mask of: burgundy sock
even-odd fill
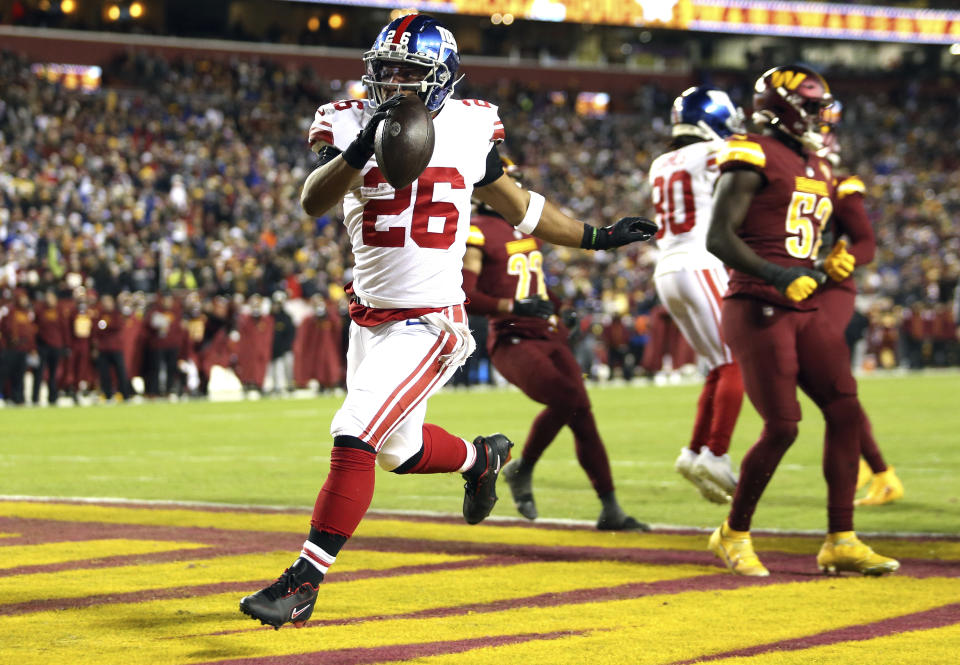
[[[743,401],[744,387],[739,366],[735,363],[728,363],[714,369],[718,376],[713,402],[709,436],[706,442],[713,455],[722,456],[729,451],[731,437],[739,415]]]
[[[845,397],[834,401],[822,408],[826,424],[823,464],[823,472],[828,488],[828,496],[827,507],[829,532],[853,531],[853,504],[855,492],[860,450],[859,436],[861,429],[859,419],[850,415],[860,413],[860,406],[856,397]]]
[[[538,461],[542,454],[554,439],[566,423],[570,413],[555,407],[547,407],[536,416],[529,431],[521,456],[525,463],[531,467]]]
[[[312,527],[318,531],[347,537],[351,536],[367,511],[373,496],[375,481],[375,461],[376,455],[372,450],[344,447],[334,445],[331,454],[330,471],[316,501],[311,522]]]
[[[766,421],[759,439],[743,458],[738,483],[728,518],[730,528],[739,531],[749,531],[753,513],[780,460],[797,436],[797,422],[777,419]]]
[[[579,463],[586,473],[598,496],[604,496],[614,489],[609,461],[604,445],[597,430],[594,416],[590,408],[581,408],[574,411],[570,419],[569,425],[574,435],[576,453]]]
[[[459,471],[467,460],[468,452],[464,440],[449,433],[441,427],[430,424],[424,424],[422,428],[423,447],[421,456],[418,462],[406,472],[412,474],[428,474]]]
[[[717,367],[708,373],[705,382],[698,399],[697,408],[697,414],[695,420],[689,448],[695,453],[699,453],[702,448],[708,441],[714,407],[714,399],[720,375]]]
[[[887,465],[878,447],[873,435],[872,424],[861,406],[860,454],[864,457],[874,474],[882,473],[888,469]]]

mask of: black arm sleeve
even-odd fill
[[[498,179],[503,173],[503,168],[499,153],[495,143],[491,148],[486,159],[486,169],[485,174],[481,180],[474,184],[474,187],[481,187],[489,184]]]
[[[341,154],[340,150],[330,145],[326,145],[321,148],[317,154],[318,159],[316,166],[319,167],[333,160],[337,156]]]

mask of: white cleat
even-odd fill
[[[716,485],[730,496],[736,491],[737,477],[732,468],[729,455],[716,456],[708,448],[704,447],[694,463],[692,472],[703,480]]]
[[[731,495],[721,486],[708,477],[702,477],[696,473],[696,464],[699,459],[699,455],[686,446],[681,452],[675,463],[675,469],[696,487],[704,498],[714,503],[721,504],[731,503]],[[702,449],[709,453],[707,448]]]

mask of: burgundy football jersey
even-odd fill
[[[747,168],[759,171],[766,181],[753,197],[745,219],[736,234],[760,257],[783,267],[799,266],[812,269],[821,241],[821,233],[833,210],[834,181],[829,161],[809,153],[798,154],[776,138],[764,135],[749,134],[731,136],[717,155],[721,172]],[[727,297],[739,295],[754,297],[779,305],[796,309],[812,309],[816,306],[808,300],[795,303],[779,293],[774,287],[758,277],[734,270],[731,275]]]
[[[466,245],[479,248],[483,253],[483,261],[476,288],[488,296],[512,300],[516,300],[533,297],[548,298],[540,240],[517,230],[503,219],[495,216],[477,215],[472,218]],[[528,338],[543,338],[556,331],[556,317],[545,319],[534,317],[517,317],[506,314],[490,317],[491,334]]]

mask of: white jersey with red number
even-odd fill
[[[485,176],[487,156],[493,144],[503,140],[504,132],[496,107],[482,100],[449,99],[434,120],[435,140],[434,153],[425,171],[412,185],[398,192],[385,181],[372,156],[344,198],[344,223],[350,235],[355,262],[353,288],[363,304],[377,308],[442,307],[464,303],[461,272],[469,226],[473,185]],[[317,110],[314,123],[316,139],[343,151],[354,140],[373,112],[366,100],[347,100],[324,105]]]
[[[656,237],[659,253],[656,275],[686,269],[710,269],[722,266],[722,262],[706,250],[706,237],[711,217],[714,186],[719,175],[715,154],[725,144],[721,141],[703,141],[688,145],[661,155],[651,165],[649,178],[659,231]]]

